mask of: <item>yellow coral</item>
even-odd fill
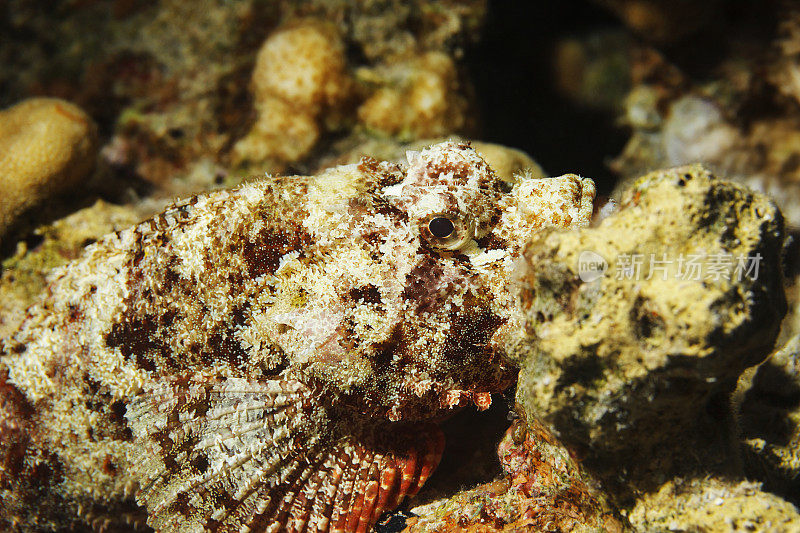
[[[270,36],[259,51],[252,77],[254,96],[258,119],[249,134],[237,143],[234,151],[236,159],[262,160],[273,159],[283,162],[295,161],[307,154],[320,136],[321,121],[340,107],[350,94],[352,85],[347,73],[343,42],[333,25],[311,20],[298,22],[278,31]]]
[[[63,100],[47,98],[32,98],[0,112],[0,185],[4,191],[0,198],[0,237],[16,222],[19,216],[43,200],[79,183],[93,169],[97,151],[96,127],[91,118],[77,106]]]
[[[387,72],[375,74],[392,81],[379,89],[361,105],[358,111],[359,119],[367,128],[406,139],[415,139],[440,136],[462,129],[465,123],[466,100],[460,93],[456,68],[451,58],[440,52],[429,52],[410,61],[393,65]]]

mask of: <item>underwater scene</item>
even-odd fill
[[[0,532],[15,532],[628,533],[800,532],[800,3],[796,0],[405,0],[0,0]]]

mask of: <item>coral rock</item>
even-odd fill
[[[800,226],[800,210],[797,200],[800,189],[800,153],[797,148],[800,143],[800,119],[791,112],[784,112],[771,116],[754,118],[745,127],[730,118],[735,111],[729,108],[733,105],[708,96],[701,87],[679,97],[663,93],[664,89],[657,86],[639,85],[633,89],[626,100],[626,122],[633,127],[633,134],[622,152],[611,164],[623,177],[616,190],[622,191],[640,174],[654,168],[678,166],[700,162],[717,172],[760,191],[768,193],[778,204],[790,226]]]
[[[604,496],[592,486],[592,481],[569,452],[540,421],[534,419],[527,423],[524,414],[511,425],[498,448],[504,475],[495,481],[458,494],[452,498],[417,507],[412,511],[419,517],[409,520],[408,533],[427,533],[453,531],[466,531],[478,533],[527,531],[572,532],[596,532],[621,533],[629,530],[626,523],[614,514]]]
[[[746,367],[759,363],[771,350],[786,308],[780,264],[784,236],[782,215],[770,200],[737,184],[719,180],[698,165],[648,174],[623,196],[621,210],[595,227],[566,232],[547,231],[534,235],[526,253],[527,267],[521,281],[529,290],[523,294],[528,342],[521,344],[516,356],[522,367],[517,401],[555,428],[566,443],[581,448],[591,465],[604,473],[604,479],[625,480],[634,486],[650,486],[654,477],[692,468],[700,457],[703,468],[725,468],[731,457],[724,452],[731,433],[724,398],[735,388],[737,379]],[[697,447],[690,458],[685,455],[688,441]]]
[[[705,532],[728,531],[753,531],[777,533],[790,533],[800,530],[800,515],[793,505],[772,494],[763,491],[758,483],[722,481],[717,479],[680,479],[666,483],[657,493],[643,497],[630,514],[631,523],[640,531],[678,531]]]
[[[76,185],[86,178],[94,166],[97,153],[96,127],[90,117],[76,106],[63,100],[44,98],[37,98],[27,100],[0,112],[0,182],[3,192],[0,196],[0,237],[10,229],[24,213],[45,200]]]
[[[780,350],[759,366],[749,389],[745,392],[739,415],[741,435],[747,448],[746,461],[750,474],[764,480],[765,488],[786,496],[796,502],[800,499],[800,487],[797,482],[800,477],[800,336],[795,336]]]
[[[435,137],[462,130],[467,123],[466,111],[467,105],[466,99],[460,94],[460,88],[455,65],[450,57],[440,52],[430,52],[415,58],[391,65],[370,74],[377,77],[382,84],[358,109],[359,121],[369,129],[408,140]]]
[[[332,114],[350,95],[352,84],[347,74],[343,43],[334,26],[320,22],[309,20],[294,23],[275,32],[265,42],[258,54],[252,78],[255,103],[259,118],[250,133],[236,144],[235,155],[240,159],[262,160],[271,159],[286,162],[298,160],[307,154],[315,144],[324,126],[325,117]]]

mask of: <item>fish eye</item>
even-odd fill
[[[450,219],[442,216],[438,216],[431,219],[428,224],[428,228],[433,236],[440,239],[445,239],[452,235],[455,230],[455,225]]]
[[[469,220],[464,218],[460,215],[451,213],[438,213],[428,217],[423,221],[422,230],[423,237],[428,240],[433,247],[441,250],[454,251],[460,249],[473,238],[474,229]]]

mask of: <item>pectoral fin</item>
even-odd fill
[[[136,442],[135,472],[140,485],[137,500],[148,509],[148,523],[159,532],[210,531],[266,531],[353,532],[368,531],[384,511],[394,509],[405,496],[415,494],[439,462],[444,442],[440,430],[432,424],[399,424],[335,416],[320,403],[308,387],[296,380],[252,381],[231,378],[222,380],[199,377],[163,381],[144,393],[129,406],[127,416]]]

